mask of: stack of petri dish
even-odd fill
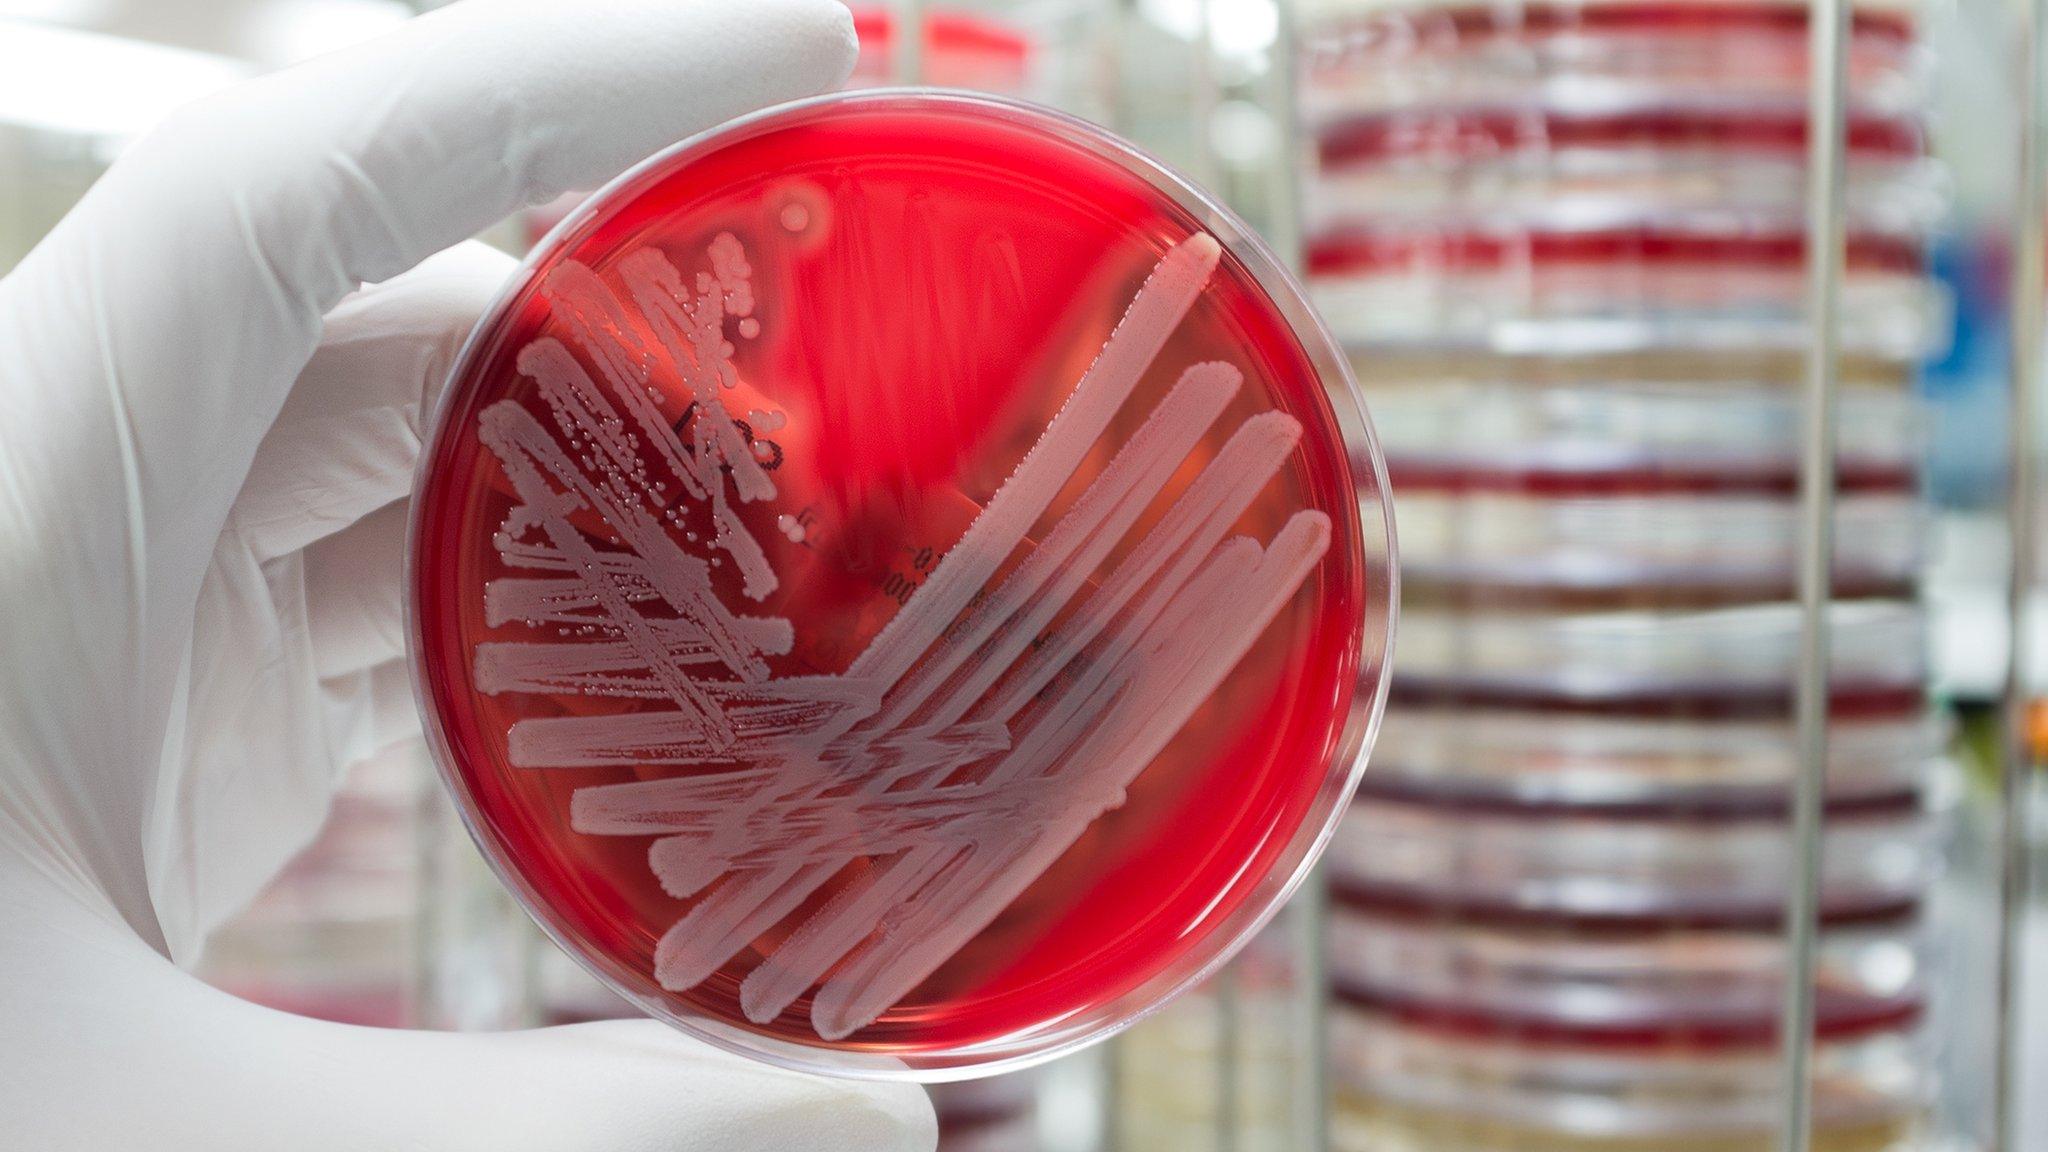
[[[1777,1022],[1784,975],[1783,909],[1793,870],[1787,796],[1798,761],[1791,712],[1801,616],[1796,605],[1808,12],[1799,0],[1329,1],[1302,6],[1306,266],[1311,295],[1348,349],[1380,432],[1396,494],[1405,595],[1389,706],[1371,770],[1331,853],[1334,1131],[1338,1148],[1744,1152],[1771,1147],[1780,1104]],[[1928,701],[1918,589],[1926,533],[1913,372],[1947,331],[1946,299],[1923,269],[1948,193],[1922,137],[1927,63],[1910,8],[1859,3],[1851,19],[1837,540],[1833,569],[1830,765],[1816,1001],[1815,1148],[1888,1152],[1916,1146],[1930,1093],[1919,913],[1940,857],[1927,783],[1948,734]]]

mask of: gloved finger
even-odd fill
[[[358,751],[345,761],[350,768],[402,741],[420,739],[422,730],[410,668],[404,659],[394,659],[353,674],[367,679],[372,721],[366,729],[363,746],[368,751]]]
[[[147,524],[142,569],[160,575],[144,610],[173,612],[189,600],[228,509],[296,374],[317,345],[321,317],[360,282],[386,279],[524,205],[597,183],[663,146],[744,111],[835,87],[849,71],[857,48],[847,11],[830,0],[622,0],[569,4],[554,0],[490,0],[440,8],[383,38],[244,85],[185,109],[124,156],[0,287],[0,305],[30,344],[21,357],[32,373],[69,384],[18,413],[31,427],[56,431],[43,479],[79,514],[109,523],[108,554],[123,547],[122,525]]]
[[[350,767],[421,731],[407,667],[402,660],[364,658],[348,671],[320,674],[322,623],[314,602],[316,587],[331,596],[348,591],[338,576],[315,581],[304,550],[259,566],[241,549],[223,546],[201,588],[184,715],[169,762],[179,767],[155,780],[155,809],[161,828],[143,847],[155,941],[164,953],[183,963],[196,956],[207,933],[248,904],[284,862],[311,841],[327,811],[332,791]],[[374,515],[359,526],[365,540],[391,520],[403,521],[404,505],[394,505],[384,522]],[[396,573],[382,575],[383,595],[395,601]]]
[[[472,240],[431,257],[409,271],[349,295],[326,316],[320,344],[299,376],[274,425],[262,440],[232,514],[235,526],[260,561],[296,551],[407,494],[421,444],[422,430],[465,338],[518,265],[510,256]],[[395,567],[382,578],[388,583],[396,579]]]
[[[288,1148],[303,1152],[406,1148],[459,1152],[777,1152],[788,1148],[847,1152],[927,1152],[936,1141],[930,1103],[916,1087],[802,1077],[719,1052],[652,1021],[615,1022],[517,1033],[457,1034],[348,1027],[291,1016],[241,1002],[182,973],[115,923],[43,885],[44,901],[29,884],[0,885],[0,908],[21,931],[0,940],[0,963],[29,995],[0,999],[0,1034],[8,1037],[9,1075],[0,1076],[0,1114],[8,1117],[9,1146],[50,1151],[135,1147],[141,1132],[154,1152],[232,1152]]]
[[[304,551],[307,620],[316,672],[323,681],[394,661],[405,653],[400,581],[410,503],[401,499],[371,513],[348,528],[308,546]]]
[[[286,862],[312,840],[329,808],[332,791],[352,767],[422,733],[408,665],[396,659],[323,678],[314,674],[315,651],[302,607],[296,627],[258,612],[215,612],[198,638],[198,654],[210,670],[194,692],[181,756],[204,769],[179,775],[160,800],[167,829],[153,845],[149,866],[154,920],[164,954],[186,964],[199,954],[206,936],[246,906]],[[298,604],[289,587],[303,578],[303,553],[278,560],[263,580]],[[213,658],[221,647],[233,651],[228,661]]]
[[[420,740],[422,731],[409,666],[403,659],[393,659],[323,680],[320,686],[330,721],[328,761],[333,765],[328,777],[328,791],[341,782],[354,767],[390,750],[397,743]],[[277,860],[271,871],[286,861]]]

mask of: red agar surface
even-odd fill
[[[802,1045],[917,1058],[1006,1042],[1089,1015],[1216,954],[1249,901],[1270,899],[1275,870],[1291,870],[1333,804],[1327,781],[1348,775],[1379,660],[1361,641],[1386,585],[1366,575],[1357,479],[1313,356],[1235,249],[1208,247],[1203,222],[1130,166],[989,104],[895,97],[820,104],[693,147],[607,193],[546,246],[469,348],[437,428],[415,514],[412,570],[416,661],[450,778],[486,851],[556,936],[643,1005],[685,1022]],[[1034,450],[1150,277],[1203,250],[1216,262],[1121,406],[1018,543],[996,560],[961,615],[968,618],[1058,530],[1192,367],[1219,363],[1240,379],[1189,449],[1175,454],[1143,509],[1016,654],[973,648],[1008,669],[966,712],[981,717],[1037,653],[1056,649],[1203,475],[1243,493],[1227,531],[1277,553],[1282,532],[1323,523],[1327,544],[1210,692],[1170,702],[1190,714],[1138,771],[1092,782],[1096,815],[1040,870],[1017,859],[1093,764],[996,789],[1004,748],[1077,686],[1111,723],[1135,689],[1089,684],[1090,646],[1032,694],[1008,724],[912,734],[958,753],[909,779],[885,774],[911,737],[875,737],[855,753],[766,756],[743,720],[727,732],[548,763],[598,721],[686,712],[677,692],[736,698],[743,675],[699,650],[651,671],[611,620],[561,588],[651,562],[630,529],[591,504],[638,501],[670,550],[706,565],[711,612],[738,628],[759,684],[857,681],[886,627],[975,560],[961,539]],[[580,501],[549,482],[569,540],[542,531],[503,455],[507,428],[559,430],[565,417],[539,378],[603,389],[607,371],[636,384],[684,449],[675,461],[654,452],[621,394],[560,456],[601,496]],[[904,928],[891,973],[931,970],[874,1017],[819,996],[837,980],[852,998],[877,995],[859,965],[979,858],[1002,864],[976,884],[1024,883],[985,923],[971,910],[939,918],[965,942],[938,946]],[[579,792],[682,780],[690,800],[644,835],[578,829]],[[785,1001],[749,975],[802,949],[825,923],[879,925]],[[1299,438],[1272,470],[1237,473],[1224,445],[1277,413],[1299,425]],[[842,914],[933,853],[952,861],[867,917]],[[672,640],[690,615],[632,580],[631,611]],[[753,915],[728,958],[710,930],[677,932],[687,916],[711,924],[719,899]],[[896,809],[950,797],[954,812],[906,827]],[[553,681],[527,666],[540,649],[567,654]],[[1177,632],[1227,631],[1222,613],[1201,612]],[[674,273],[652,311],[645,291],[663,261]],[[636,443],[635,464],[613,468],[605,444]],[[1249,578],[1218,602],[1226,608],[1263,594]],[[957,830],[977,818],[978,838],[963,852]],[[901,676],[914,682],[934,658],[927,650]],[[708,378],[727,416],[699,402]],[[810,806],[762,807],[794,792]]]

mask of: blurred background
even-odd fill
[[[1776,1030],[1792,852],[1786,800],[1796,759],[1791,720],[1807,89],[1805,0],[994,0],[854,5],[863,50],[854,85],[927,82],[1049,102],[1126,135],[1220,194],[1292,261],[1352,358],[1394,472],[1406,594],[1393,700],[1368,780],[1315,887],[1222,977],[1106,1046],[1025,1075],[934,1089],[948,1152],[1341,1148],[1377,1152],[1742,1152],[1773,1147],[1780,1086]],[[1998,703],[2007,645],[2004,451],[2023,37],[2013,0],[1858,2],[1851,20],[1831,743],[1815,1001],[1814,1148],[1859,1152],[1980,1146],[1989,1133],[1991,1051],[2001,1021],[2022,1038],[2018,1084],[2048,1086],[2048,922],[2030,901],[2017,928],[2030,943],[2017,1004],[1995,997]],[[505,1028],[627,1011],[540,936],[475,855],[419,744],[399,744],[355,773],[321,837],[207,953],[206,978],[245,997],[334,1020],[400,1027]],[[0,0],[0,273],[17,261],[131,141],[177,105],[244,78],[371,37],[433,4],[391,0]],[[486,239],[520,253],[570,206],[561,202],[508,221]],[[2016,1148],[2048,1148],[2048,1106],[2022,1089]],[[2029,774],[2020,826],[2043,838]]]

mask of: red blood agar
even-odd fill
[[[1380,709],[1392,599],[1391,526],[1381,465],[1344,362],[1284,274],[1226,211],[1101,132],[1053,114],[980,97],[879,92],[824,98],[743,120],[654,159],[590,201],[545,242],[469,342],[438,416],[415,503],[410,576],[415,674],[443,769],[485,854],[558,941],[640,1007],[725,1047],[815,1071],[941,1079],[1013,1068],[1109,1033],[1221,962],[1301,876],[1353,786]]]
[[[1412,111],[1356,117],[1330,124],[1319,133],[1316,153],[1322,170],[1419,160],[1446,165],[1459,162],[1500,162],[1516,151],[1546,158],[1570,150],[1696,152],[1726,158],[1748,154],[1801,156],[1807,140],[1804,111],[1727,113],[1648,108],[1604,115],[1581,115],[1540,110]],[[1926,154],[1925,129],[1911,118],[1866,115],[1850,117],[1844,146],[1861,161],[1913,159]]]

